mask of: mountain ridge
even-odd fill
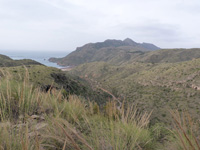
[[[50,58],[49,61],[57,63],[62,66],[76,66],[83,63],[98,61],[105,61],[119,56],[123,53],[126,54],[124,53],[135,51],[142,51],[146,52],[147,51],[151,51],[160,49],[160,48],[152,44],[148,43],[137,43],[132,40],[133,39],[127,38],[122,41],[122,40],[109,39],[104,41],[105,42],[90,43],[86,44],[81,47],[77,47],[75,51],[74,51],[68,55],[62,58]]]

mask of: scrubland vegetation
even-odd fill
[[[188,114],[182,117],[186,119],[181,119],[178,112],[171,112],[172,116],[174,119],[175,128],[168,127],[160,124],[150,125],[151,119],[150,121],[151,112],[141,113],[134,104],[123,104],[119,107],[118,103],[113,100],[107,101],[103,108],[100,108],[98,104],[94,102],[88,101],[81,97],[74,95],[68,95],[68,97],[63,95],[63,90],[56,90],[56,89],[46,92],[42,91],[37,86],[33,86],[29,79],[29,74],[27,70],[24,78],[19,81],[14,80],[13,75],[8,72],[2,72],[0,83],[0,148],[3,149],[23,150],[34,149],[55,149],[98,150],[108,150],[112,149],[121,150],[123,149],[128,150],[139,150],[144,149],[148,150],[161,149],[198,149],[198,124],[193,125],[192,119],[190,118]]]
[[[69,72],[64,72],[58,69],[44,66],[28,60],[17,61],[15,66],[15,61],[5,56],[0,56],[1,69],[0,76],[0,149],[23,150],[41,150],[45,149],[50,150],[58,149],[66,150],[70,149],[81,150],[200,150],[200,125],[199,121],[200,109],[199,103],[200,93],[200,66],[199,49],[192,49],[160,50],[151,52],[145,51],[131,51],[130,47],[126,47],[126,51],[122,52],[123,47],[117,47],[117,54],[113,53],[115,47],[111,49],[104,49],[106,54],[110,53],[108,61],[104,60],[99,61],[94,58],[95,62],[85,63],[74,68]]]
[[[124,100],[131,102],[137,103],[139,109],[143,111],[149,111],[154,110],[152,114],[151,118],[155,122],[164,122],[168,124],[171,124],[170,120],[171,116],[168,111],[170,109],[176,109],[180,111],[188,110],[191,115],[196,119],[198,119],[200,114],[200,108],[199,101],[200,93],[199,89],[200,65],[200,59],[193,59],[193,60],[181,62],[173,63],[155,63],[127,62],[123,64],[119,65],[113,65],[106,62],[100,62],[86,63],[78,66],[74,68],[71,72],[72,74],[81,76],[86,79],[100,87],[102,87],[108,90],[115,95],[119,99]]]

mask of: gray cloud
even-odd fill
[[[129,37],[138,42],[151,42],[161,47],[166,47],[170,48],[175,47],[200,47],[200,33],[199,29],[200,23],[199,17],[200,7],[200,0],[175,0],[171,1],[167,0],[114,0],[103,0],[99,1],[89,0],[19,0],[0,0],[0,49],[17,50],[59,50],[72,51],[77,47],[89,42],[93,42],[102,41],[109,38],[112,39],[122,39]]]
[[[182,32],[180,29],[179,25],[177,25],[165,24],[154,21],[150,21],[149,19],[149,21],[141,23],[142,24],[134,24],[131,26],[125,26],[123,30],[122,31],[126,34],[130,33],[129,34],[130,37],[131,35],[137,39],[138,40],[142,42],[142,40],[144,41],[148,41],[160,45],[162,45],[162,47],[169,47],[169,46],[173,47],[176,42],[184,41],[183,40],[182,36]],[[173,46],[172,44],[173,42]]]

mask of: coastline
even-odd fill
[[[66,66],[68,67],[59,68],[60,70],[65,71],[69,71],[73,69],[75,67],[70,66]]]

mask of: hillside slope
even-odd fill
[[[64,96],[68,96],[72,94],[83,97],[86,99],[90,100],[95,101],[99,104],[102,104],[106,102],[107,98],[110,98],[110,95],[106,93],[101,90],[97,89],[91,87],[90,83],[85,80],[73,75],[73,76],[56,68],[51,67],[47,67],[33,60],[26,59],[20,60],[14,60],[9,57],[4,55],[0,55],[0,77],[7,76],[12,76],[13,79],[19,81],[23,82],[25,76],[35,87],[40,87],[42,91],[47,91],[52,89],[50,88],[57,89],[62,89],[62,93]]]
[[[95,101],[99,104],[104,104],[109,97],[110,99],[110,95],[98,89],[92,88],[90,84],[85,80],[78,77],[74,75],[72,76],[66,72],[64,72],[59,69],[51,67],[47,67],[43,65],[29,65],[25,67],[24,66],[6,67],[0,67],[0,75],[1,77],[5,76],[5,73],[9,73],[9,76],[12,76],[13,79],[19,81],[23,82],[24,81],[24,77],[28,78],[31,83],[36,87],[40,87],[41,90],[45,92],[52,89],[62,89],[62,93],[64,96],[68,96],[74,94],[83,97],[88,100]]]
[[[193,59],[193,60],[181,62],[173,63],[146,63],[134,62],[126,64],[118,65],[113,65],[106,62],[99,62],[87,63],[79,66],[73,69],[70,73],[78,75],[87,80],[89,80],[95,84],[99,87],[103,87],[112,93],[121,100],[133,102],[137,104],[141,110],[148,111],[154,110],[152,116],[154,122],[161,122],[169,123],[170,118],[169,113],[169,109],[174,109],[183,110],[187,109],[194,117],[199,118],[200,112],[199,100],[200,94],[200,59]]]
[[[130,53],[134,53],[135,51],[138,55],[147,51],[151,51],[161,49],[156,46],[152,44],[146,43],[137,43],[132,40],[127,38],[128,39],[122,40],[124,41],[118,40],[107,40],[103,42],[94,43],[90,43],[76,49],[76,50],[65,57],[61,58],[50,58],[49,61],[58,63],[59,65],[68,66],[74,66],[85,63],[89,62],[100,61],[108,61],[112,60],[112,63],[116,63],[121,62],[130,58]]]
[[[192,49],[164,49],[147,53],[143,55],[138,59],[137,60],[137,61],[149,63],[172,63],[177,62],[188,61],[194,59],[200,58],[200,49],[198,48],[194,48]]]

